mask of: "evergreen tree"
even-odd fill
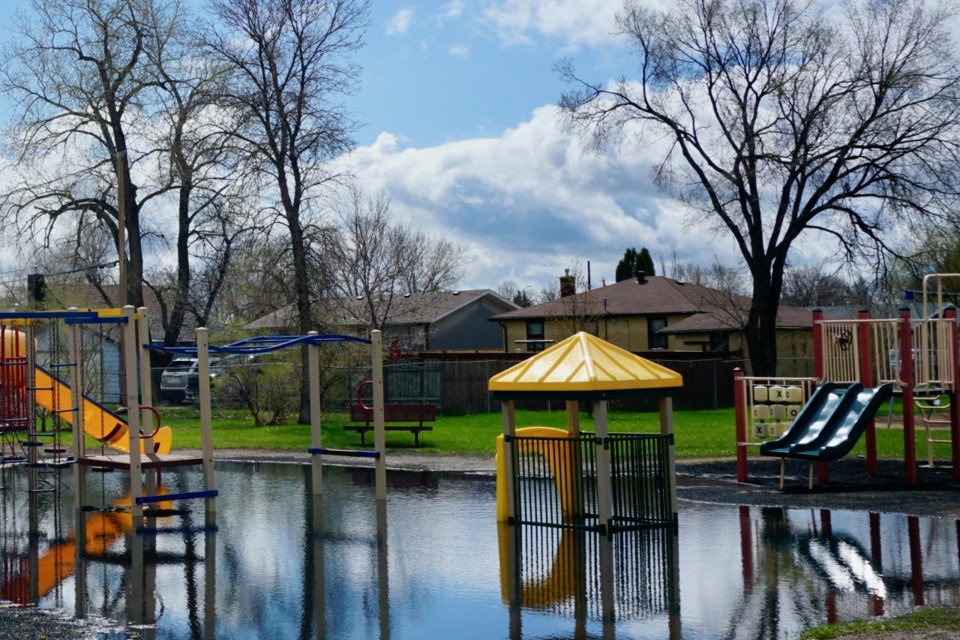
[[[655,269],[653,260],[647,248],[643,247],[639,252],[634,248],[627,248],[623,257],[616,267],[615,277],[617,282],[632,278],[636,272],[641,271],[648,275],[655,275]]]

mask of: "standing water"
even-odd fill
[[[323,497],[312,498],[309,489],[309,467],[291,464],[217,463],[216,522],[206,522],[201,501],[166,503],[137,532],[126,508],[126,473],[87,474],[87,506],[77,514],[67,471],[58,493],[30,494],[22,467],[4,468],[0,496],[0,599],[63,611],[73,617],[116,620],[117,628],[96,633],[100,638],[126,638],[130,629],[147,639],[280,639],[569,638],[793,638],[803,629],[829,621],[848,621],[901,613],[920,605],[960,603],[959,522],[881,514],[681,504],[679,527],[616,534],[611,541],[593,534],[546,528],[497,526],[493,480],[424,473],[389,472],[389,500],[376,504],[371,470],[326,467]],[[164,472],[162,488],[174,494],[201,485],[198,468]]]

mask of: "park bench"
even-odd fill
[[[419,447],[419,434],[424,431],[431,431],[433,426],[425,423],[436,421],[436,405],[432,404],[412,403],[408,404],[384,404],[384,413],[385,431],[408,431],[414,434],[415,446]],[[365,434],[374,429],[374,423],[373,408],[358,404],[351,404],[350,411],[350,419],[354,424],[344,425],[344,430],[358,432],[361,438],[361,445],[365,445]]]

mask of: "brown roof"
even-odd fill
[[[428,292],[400,295],[396,295],[392,302],[387,323],[391,325],[402,325],[431,324],[464,307],[486,296],[491,296],[505,308],[512,308],[517,306],[488,289],[458,291]],[[363,300],[341,298],[336,300],[328,300],[320,301],[324,308],[318,311],[330,318],[330,323],[339,326],[358,326],[364,323],[358,319],[366,316]],[[284,328],[294,324],[294,305],[288,305],[244,325],[247,330],[270,330]]]
[[[643,283],[633,278],[545,303],[493,316],[490,320],[499,321],[547,319],[557,317],[568,317],[572,314],[603,316],[643,316],[688,315],[685,319],[672,324],[664,333],[727,330],[735,330],[743,326],[750,303],[750,298],[695,284],[686,283],[660,276],[645,276]],[[778,327],[812,327],[812,319],[809,311],[792,307],[781,306],[778,315]]]

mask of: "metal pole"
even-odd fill
[[[311,449],[320,449],[322,445],[322,435],[319,370],[319,346],[308,342],[309,394],[311,437]],[[319,454],[311,455],[312,495],[319,495],[323,494],[322,477],[322,458]],[[314,330],[307,334],[313,336],[319,335]]]
[[[661,435],[669,435],[669,441],[667,447],[667,466],[666,473],[672,518],[674,523],[678,522],[676,473],[673,416],[672,396],[665,396],[660,398],[660,429]]]
[[[202,458],[204,489],[208,491],[215,490],[212,429],[211,400],[209,369],[209,330],[204,327],[196,329],[199,384],[200,414],[200,421],[202,444]],[[213,516],[216,510],[216,499],[208,496],[205,500],[205,510],[208,517]]]
[[[385,434],[384,391],[383,366],[382,332],[374,329],[371,333],[371,344],[373,372],[373,399],[374,403],[375,449],[379,455],[376,460],[375,470],[376,500],[386,500]]]
[[[737,482],[742,483],[747,482],[748,478],[746,439],[746,426],[747,418],[746,413],[745,390],[744,371],[738,367],[734,371],[735,430],[735,447],[737,466]]]
[[[595,430],[598,443],[596,456],[597,462],[597,488],[599,524],[604,534],[609,535],[613,511],[612,505],[611,465],[608,446],[607,400],[602,400],[594,404],[594,410]]]
[[[916,449],[915,436],[914,407],[912,347],[911,317],[909,308],[902,308],[901,312],[900,341],[900,364],[899,377],[902,387],[903,432],[904,448],[904,473],[905,481],[908,486],[915,486],[917,482]]]
[[[136,362],[137,354],[135,332],[135,309],[129,305],[123,307],[124,324],[122,325],[123,347],[123,354],[121,362],[125,363],[125,385],[127,400],[127,406],[130,488],[132,515],[134,520],[134,529],[140,525],[140,520],[143,515],[143,506],[136,500],[142,495],[141,472],[140,425],[138,403],[137,367]]]

